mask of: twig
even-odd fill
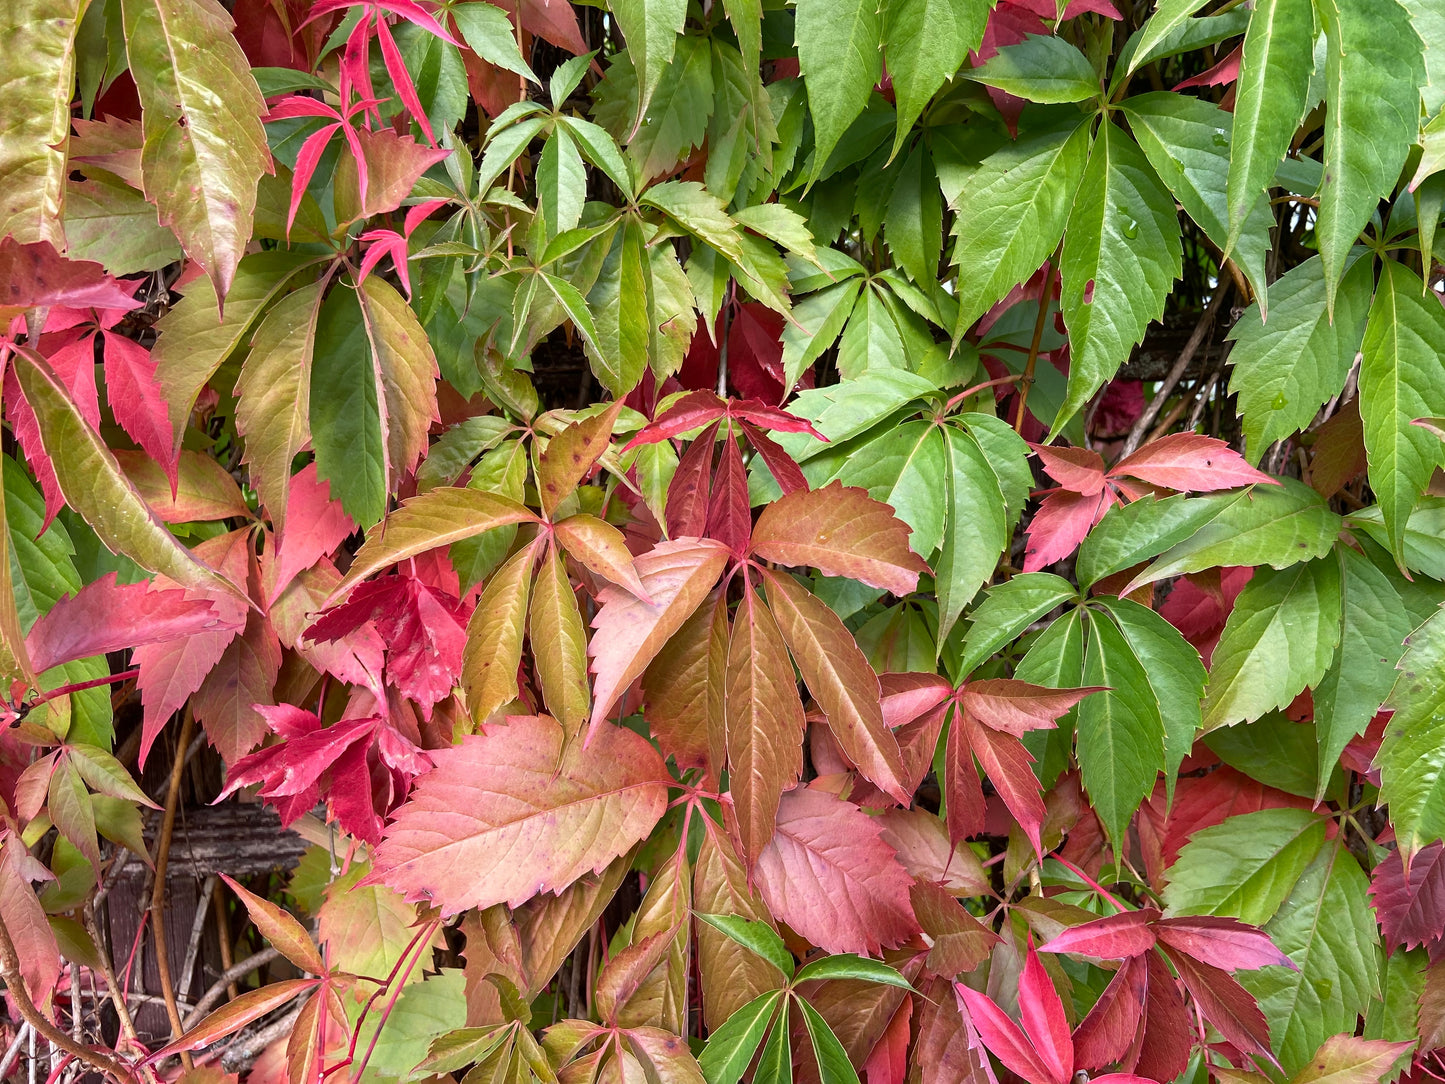
[[[108,993],[117,1014],[123,1037],[140,1053],[148,1052],[139,1039],[123,992],[117,981],[110,955],[101,936],[94,909],[95,899],[82,912],[85,927],[96,947]],[[150,1068],[142,1066],[142,1073],[147,1080],[155,1081]]]
[[[206,877],[197,904],[186,955],[181,970],[180,990],[190,990],[201,939],[210,907],[211,899],[218,881],[217,876],[213,873]]]
[[[1232,283],[1218,282],[1215,292],[1173,366],[1166,375],[1158,390],[1132,427],[1121,452],[1120,458],[1126,457],[1138,449],[1144,436],[1170,394],[1179,382],[1209,333],[1226,296],[1232,291]]]
[[[183,1025],[176,1003],[165,938],[164,911],[166,891],[166,873],[183,775],[195,722],[194,714],[188,707],[184,715],[169,783],[155,859],[155,873],[150,904],[150,914],[159,978],[170,1024],[172,1041],[178,1040],[183,1034]],[[184,1069],[192,1069],[193,1062],[188,1052],[181,1052],[181,1058]]]
[[[1034,381],[1034,375],[1043,333],[1047,320],[1056,260],[1051,258],[1043,279],[1038,312],[1024,371],[1019,386],[1019,395],[1018,411],[1014,426],[1016,432],[1022,432],[1029,392]]]
[[[0,1080],[8,1075],[18,1058],[27,1036],[32,1030],[28,1023],[23,1023],[0,1061]]]
[[[274,948],[268,947],[242,960],[223,972],[190,1011],[184,1021],[184,1027],[188,1030],[196,1025],[201,1019],[221,998],[227,991],[228,987],[239,979],[277,958],[280,953]]]
[[[32,1037],[37,1034],[45,1037],[51,1046],[65,1051],[94,1069],[122,1081],[133,1081],[134,1077],[130,1067],[109,1055],[90,1049],[73,1039],[45,1017],[33,1003],[24,982],[18,953],[5,923],[0,922],[0,974],[25,1023],[31,1027]]]

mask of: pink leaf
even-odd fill
[[[267,734],[266,721],[258,709],[274,703],[273,690],[282,662],[280,644],[268,618],[251,611],[242,635],[233,638],[192,699],[195,714],[202,724],[209,740],[227,763],[234,763],[257,745]]]
[[[682,396],[652,422],[637,433],[622,449],[624,453],[640,445],[656,443],[700,428],[726,416],[728,412],[727,404],[711,391],[694,391]]]
[[[0,326],[31,308],[54,306],[109,309],[127,312],[141,307],[124,286],[109,275],[98,262],[65,259],[48,241],[23,244],[8,236],[0,240],[0,282],[6,283],[6,293],[0,304]]]
[[[1147,993],[1148,965],[1144,956],[1132,956],[1120,967],[1090,1011],[1080,1023],[1073,1036],[1076,1068],[1092,1070],[1121,1060],[1138,1034]]]
[[[954,984],[965,1018],[977,1031],[983,1043],[1007,1069],[1033,1084],[1067,1084],[1069,1077],[1059,1080],[1042,1060],[1027,1037],[999,1006],[984,994],[975,991],[960,982]]]
[[[1090,496],[1100,494],[1105,487],[1106,475],[1104,461],[1097,453],[1086,449],[1030,444],[1046,472],[1065,489],[1083,496]]]
[[[1174,490],[1204,492],[1258,483],[1279,484],[1276,479],[1248,465],[1242,457],[1222,440],[1193,433],[1175,433],[1151,442],[1114,466],[1110,475],[1125,475]]]
[[[801,788],[782,795],[774,835],[758,856],[756,871],[759,889],[771,912],[806,939],[832,953],[849,952],[875,955],[908,939],[918,928],[908,893],[912,881],[882,838],[880,825],[854,805],[823,791]]]
[[[1126,912],[1073,926],[1068,928],[1041,947],[1041,951],[1076,954],[1102,959],[1125,959],[1139,955],[1153,948],[1156,940],[1151,924],[1159,918],[1159,912],[1153,908],[1144,908],[1137,911]]]
[[[1102,691],[1102,687],[1087,687],[1072,689],[1054,689],[1012,679],[999,679],[972,680],[964,686],[959,697],[960,707],[977,721],[994,730],[1020,737],[1033,730],[1055,728],[1057,719],[1092,692]]]
[[[1177,91],[1195,87],[1226,85],[1234,82],[1238,79],[1242,57],[1242,46],[1235,49],[1222,60],[1205,72],[1180,82],[1173,89]]]
[[[1073,1073],[1074,1053],[1070,1032],[1062,1002],[1031,943],[1019,982],[1019,1001],[1021,1021],[1041,1060],[1057,1084],[1069,1084]]]
[[[331,500],[329,482],[318,478],[314,461],[292,476],[287,497],[284,532],[278,540],[276,569],[269,593],[273,602],[298,573],[315,565],[318,560],[329,555],[356,530],[356,525],[346,514],[339,501]]]
[[[575,741],[566,744],[563,728],[549,717],[515,717],[433,754],[437,767],[421,778],[375,852],[372,880],[403,892],[409,900],[428,899],[446,915],[505,902],[514,907],[543,892],[557,892],[588,872],[597,872],[650,833],[665,810],[670,777],[660,756],[646,740],[626,729],[608,724],[597,729],[588,748]]]
[[[177,489],[178,459],[165,396],[156,377],[156,365],[147,349],[127,338],[106,330],[103,334],[105,375],[108,400],[117,421],[125,432],[164,469],[174,495]]]
[[[1098,522],[1117,499],[1111,491],[1105,490],[1092,495],[1080,495],[1062,489],[1046,496],[1029,522],[1024,563],[1024,572],[1039,571],[1067,557],[1075,551],[1094,524]]]
[[[1201,916],[1197,917],[1165,919],[1157,923],[1155,929],[1160,941],[1199,960],[1228,971],[1259,968],[1272,965],[1280,965],[1295,969],[1294,963],[1276,947],[1264,931],[1229,917]]]
[[[153,589],[146,582],[119,586],[114,571],[83,587],[76,595],[63,597],[35,623],[25,641],[37,672],[77,659],[234,626],[221,616],[210,601],[188,597],[188,592],[180,588]]]

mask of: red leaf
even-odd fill
[[[1125,912],[1070,927],[1042,946],[1041,951],[1076,954],[1102,959],[1126,959],[1143,954],[1154,947],[1156,938],[1152,925],[1161,915],[1155,908],[1143,908],[1136,911]]]
[[[62,969],[62,962],[55,938],[44,911],[30,883],[29,866],[37,873],[49,873],[39,863],[30,857],[16,836],[7,834],[0,846],[0,920],[9,934],[19,959],[21,978],[33,1004],[45,1011]]]
[[[340,641],[368,622],[373,622],[387,647],[387,678],[402,694],[418,702],[429,716],[431,706],[448,696],[458,680],[466,638],[464,614],[458,599],[424,584],[413,575],[392,574],[359,584],[351,593],[348,601],[325,612],[304,634],[313,641]]]
[[[757,426],[745,418],[739,418],[739,422],[751,445],[763,460],[784,494],[808,488],[806,479],[798,465],[788,453]]]
[[[37,673],[76,659],[207,632],[237,627],[220,614],[209,600],[191,597],[191,593],[179,588],[153,589],[147,582],[117,585],[117,573],[111,572],[84,586],[75,596],[63,596],[32,628],[25,641]]]
[[[1280,484],[1277,479],[1252,467],[1222,440],[1193,433],[1178,433],[1168,435],[1143,447],[1114,466],[1110,472],[1111,476],[1125,475],[1174,490],[1203,492],[1259,483]]]
[[[1031,1042],[1003,1010],[984,994],[975,991],[961,983],[954,983],[966,1019],[976,1028],[984,1044],[1006,1068],[1033,1084],[1068,1084],[1069,1075],[1058,1078],[1038,1055]]]
[[[960,708],[976,721],[994,730],[1021,737],[1029,731],[1055,728],[1057,719],[1092,692],[1103,691],[1102,687],[1087,687],[1072,689],[1054,689],[1012,679],[984,679],[970,682],[963,687],[959,698]]]
[[[775,835],[758,857],[756,873],[759,889],[771,913],[812,943],[831,953],[845,952],[878,955],[882,948],[899,946],[919,929],[907,894],[912,881],[883,840],[879,824],[855,806],[823,791],[803,788],[785,794],[779,808]]]
[[[1046,496],[1029,522],[1024,564],[1024,572],[1040,571],[1072,554],[1092,528],[1117,499],[1108,489],[1092,495],[1079,495],[1063,489]]]
[[[746,472],[737,442],[730,431],[722,444],[721,461],[711,489],[705,533],[728,547],[734,554],[741,556],[746,553],[752,524]]]
[[[6,283],[6,295],[0,305],[0,325],[7,324],[10,318],[37,307],[58,306],[120,310],[125,313],[141,306],[124,286],[109,275],[98,262],[64,259],[47,240],[23,245],[8,235],[0,241],[0,282]]]
[[[733,314],[728,337],[728,376],[730,382],[744,398],[779,404],[789,389],[783,387],[782,345],[783,317],[757,302],[747,302],[737,307]]]
[[[596,676],[589,734],[595,731],[617,701],[711,591],[728,560],[727,551],[715,542],[701,539],[688,539],[662,543],[636,560],[636,567],[650,603],[617,586],[607,585],[598,596],[598,610],[591,623],[595,631],[588,648],[592,671]]]
[[[402,891],[410,901],[426,898],[448,915],[505,902],[514,907],[541,893],[558,891],[589,872],[597,872],[650,833],[665,810],[670,777],[660,756],[645,739],[624,728],[608,725],[595,730],[589,747],[565,740],[563,728],[547,716],[516,717],[432,754],[437,768],[420,778],[410,798],[387,829],[368,880]]]
[[[674,539],[688,537],[701,537],[706,531],[708,508],[708,495],[713,466],[713,459],[718,423],[714,423],[690,444],[682,456],[669,486],[666,502],[665,515],[668,533]]]
[[[624,453],[640,445],[656,443],[695,430],[726,417],[728,413],[728,404],[712,391],[699,390],[684,395],[679,398],[651,423],[638,432],[622,449]]]
[[[1198,960],[1228,971],[1278,965],[1294,968],[1293,962],[1276,947],[1265,932],[1232,918],[1216,916],[1162,919],[1156,923],[1155,930],[1161,942]]]
[[[790,433],[809,433],[818,439],[827,442],[828,438],[814,428],[811,422],[798,417],[779,407],[771,406],[752,399],[730,402],[730,413],[735,418],[768,431]]]
[[[1241,1051],[1261,1058],[1277,1066],[1270,1049],[1268,1025],[1253,996],[1226,972],[1182,953],[1165,949],[1166,953],[1202,1014],[1228,1041]]]
[[[588,46],[581,33],[575,9],[564,0],[520,0],[520,19],[524,29],[541,37],[552,44],[578,55],[588,52]],[[512,5],[504,2],[503,8],[512,9]]]
[[[908,1068],[908,1050],[910,1042],[910,1023],[913,1007],[912,997],[905,997],[889,1022],[882,1037],[877,1041],[864,1064],[864,1074],[868,1084],[904,1084]]]
[[[1394,850],[1375,866],[1371,876],[1370,894],[1389,950],[1392,954],[1399,945],[1408,948],[1440,939],[1445,933],[1445,845],[1438,841],[1423,848],[1412,857],[1407,879],[1400,851]]]
[[[265,616],[251,611],[242,634],[232,639],[191,700],[195,714],[201,722],[209,740],[227,763],[234,763],[262,741],[267,733],[266,721],[258,709],[274,703],[273,689],[281,666],[281,648],[274,630]]]
[[[1193,87],[1225,85],[1236,81],[1238,77],[1242,58],[1242,46],[1236,48],[1223,59],[1205,72],[1178,83],[1173,89],[1177,91]]]
[[[946,822],[949,839],[958,843],[985,830],[987,811],[984,795],[975,767],[971,743],[972,731],[980,728],[967,723],[962,717],[956,716],[948,734],[942,783],[945,802]],[[1038,808],[1040,824],[1044,813],[1041,801]]]
[[[990,893],[989,879],[978,858],[967,845],[952,842],[940,817],[921,809],[891,809],[876,817],[882,829],[882,838],[896,853],[905,870],[920,883],[933,883],[958,896],[980,896]]]
[[[156,366],[149,351],[132,340],[104,330],[104,367],[108,400],[117,421],[125,432],[156,462],[164,469],[174,494],[177,487],[178,456],[169,419],[167,402],[155,375]]]
[[[342,124],[342,133],[355,142],[362,158],[343,157],[337,175],[338,199],[348,186],[354,189],[350,196],[360,210],[360,218],[369,218],[396,209],[411,192],[424,171],[449,156],[450,151],[430,148],[416,142],[410,136],[402,137],[388,127],[376,130],[356,129]],[[360,180],[359,169],[364,169],[365,180],[360,194],[354,190]]]
[[[908,547],[909,527],[894,516],[892,508],[870,497],[866,490],[834,482],[820,489],[790,493],[764,507],[752,533],[752,554],[790,566],[813,566],[827,575],[850,577],[900,596],[915,590],[919,573],[929,571],[927,564]]]
[[[964,731],[974,754],[1007,807],[1033,844],[1037,853],[1042,853],[1041,828],[1047,812],[1039,793],[1038,780],[1032,769],[1033,758],[1019,739],[1011,735],[994,731],[970,722],[967,715],[955,716],[955,728]]]
[[[1075,1068],[1091,1070],[1122,1060],[1139,1033],[1147,991],[1148,963],[1144,956],[1133,956],[1122,965],[1074,1033]]]
[[[1193,1022],[1173,976],[1157,952],[1140,957],[1146,962],[1148,980],[1143,1025],[1137,1034],[1135,1043],[1121,1061],[1121,1068],[1157,1081],[1171,1081],[1183,1073],[1188,1063],[1193,1043]]]
[[[1104,461],[1098,453],[1086,449],[1032,444],[1030,446],[1039,458],[1045,472],[1065,489],[1083,496],[1098,495],[1105,487],[1106,475]]]
[[[937,674],[917,673],[886,673],[879,675],[882,694],[882,704],[885,722],[889,728],[895,729],[914,721],[943,704],[952,694],[953,690],[947,680]]]

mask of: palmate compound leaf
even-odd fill
[[[785,794],[779,807],[775,834],[757,857],[756,883],[771,913],[811,942],[833,953],[878,954],[882,948],[898,946],[919,929],[907,894],[912,881],[881,836],[881,826],[856,806],[823,791],[801,788]]]
[[[228,293],[245,247],[250,240],[257,181],[272,168],[261,119],[263,103],[249,64],[231,31],[235,25],[229,13],[215,0],[122,0],[120,5],[130,68],[141,103],[145,141],[140,159],[146,197],[157,206],[163,224],[173,227],[188,254],[205,269],[220,298]]]
[[[428,899],[446,914],[503,903],[516,907],[542,892],[557,892],[588,872],[596,872],[650,833],[664,812],[670,778],[660,757],[645,740],[628,730],[609,725],[593,730],[591,745],[566,744],[561,726],[546,716],[518,716],[432,755],[436,768],[419,778],[411,797],[386,830],[368,880],[401,891],[408,900]]]
[[[1066,227],[1060,266],[1062,278],[1060,304],[1070,336],[1071,359],[1066,399],[1053,424],[1052,436],[1110,379],[1144,335],[1147,324],[1162,314],[1168,290],[1181,271],[1182,257],[1179,223],[1173,200],[1134,141],[1111,121],[1096,136]]]

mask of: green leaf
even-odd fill
[[[1206,101],[1176,93],[1158,92],[1130,97],[1121,105],[1140,148],[1170,191],[1213,243],[1222,249],[1229,237],[1226,191],[1233,115]],[[1233,257],[1261,301],[1266,297],[1266,255],[1271,249],[1270,231],[1276,224],[1267,201],[1261,196],[1252,208],[1234,244]]]
[[[881,73],[882,22],[876,0],[798,0],[794,36],[814,130],[815,147],[811,180],[817,180],[844,132],[861,113]]]
[[[1281,712],[1270,712],[1256,722],[1220,728],[1210,732],[1203,740],[1205,746],[1224,762],[1249,777],[1276,789],[1312,799],[1317,790],[1323,792],[1338,775],[1334,774],[1334,764],[1327,765],[1322,775],[1316,771],[1317,752],[1314,728],[1308,723],[1297,723]]]
[[[722,201],[707,191],[702,184],[694,181],[671,181],[652,186],[640,198],[639,203],[659,209],[678,225],[707,243],[734,262],[742,261],[741,234],[736,223],[728,214]]]
[[[370,1014],[358,1027],[358,1046],[365,1051],[375,1039],[375,1047],[358,1084],[383,1084],[408,1077],[411,1071],[427,1054],[432,1043],[442,1035],[462,1027],[466,1022],[465,980],[462,970],[449,968],[420,982],[411,983],[403,987],[390,1012]]]
[[[1437,116],[1445,105],[1445,52],[1433,45],[1445,39],[1445,12],[1427,0],[1401,0],[1402,6],[1408,11],[1415,30],[1423,42],[1427,43],[1424,59],[1428,81],[1421,91],[1425,116]]]
[[[1208,0],[1159,0],[1153,13],[1140,29],[1134,44],[1133,58],[1127,67],[1125,74],[1130,74],[1149,59],[1149,52],[1205,5]]]
[[[639,91],[633,130],[640,123],[667,68],[673,61],[678,36],[682,31],[687,10],[686,0],[609,0],[609,6],[625,39],[626,47],[638,76]]]
[[[1301,876],[1289,899],[1265,928],[1275,946],[1291,958],[1296,968],[1277,965],[1240,973],[1239,981],[1255,996],[1270,1026],[1272,1045],[1285,1074],[1296,1074],[1307,1064],[1327,1037],[1356,1028],[1358,1017],[1379,993],[1379,935],[1367,893],[1370,882],[1340,838],[1326,845]]]
[[[1422,572],[1431,579],[1445,581],[1445,499],[1428,496],[1422,497],[1406,524],[1402,534],[1404,567],[1413,572]],[[1357,527],[1382,547],[1388,549],[1390,545],[1379,506],[1373,505],[1351,515],[1349,525]]]
[[[1182,255],[1179,225],[1173,199],[1134,142],[1111,121],[1095,140],[1066,228],[1061,260],[1061,307],[1071,338],[1071,359],[1066,400],[1053,424],[1050,440],[1117,370],[1142,338],[1149,323],[1161,316],[1168,290],[1181,271]]]
[[[969,51],[978,48],[990,12],[987,0],[890,0],[884,7],[883,39],[887,66],[894,88],[897,112],[897,125],[892,154],[896,155],[925,107],[947,80],[951,80],[963,65]]]
[[[698,913],[696,917],[719,931],[738,944],[760,956],[779,970],[786,979],[792,979],[795,968],[794,958],[779,935],[765,923],[750,920],[737,915],[705,914]]]
[[[1222,509],[1236,498],[1235,494],[1193,498],[1177,495],[1159,499],[1149,495],[1127,504],[1115,505],[1089,533],[1081,544],[1075,563],[1075,572],[1081,586],[1088,587],[1102,579],[1147,560],[1186,540],[1220,514]]]
[[[711,1033],[698,1060],[707,1084],[737,1084],[747,1069],[762,1039],[783,991],[775,990],[762,995],[738,1009],[719,1027]]]
[[[896,263],[918,284],[929,286],[937,280],[942,242],[942,198],[927,148],[921,143],[907,155],[895,181],[886,214],[885,238]]]
[[[967,78],[1032,102],[1043,104],[1057,104],[1083,101],[1101,95],[1099,76],[1085,55],[1062,37],[1029,34],[1022,43],[1004,46],[983,64],[966,72]]]
[[[11,355],[18,383],[38,421],[43,444],[67,503],[86,520],[112,552],[126,555],[146,569],[165,576],[183,586],[244,596],[241,590],[196,558],[154,515],[123,472],[99,434],[85,421],[66,389],[47,364],[27,350],[17,349]]]
[[[791,1038],[789,1024],[790,998],[784,998],[777,1023],[771,1030],[758,1062],[754,1077],[755,1081],[766,1081],[770,1084],[792,1084],[793,1079]]]
[[[539,79],[523,58],[518,48],[516,36],[510,21],[502,9],[489,3],[469,2],[450,7],[449,12],[454,20],[463,40],[472,51],[489,63],[524,76],[537,84]]]
[[[1228,333],[1235,344],[1229,356],[1233,369],[1228,390],[1238,398],[1245,436],[1245,456],[1254,465],[1270,445],[1310,426],[1321,405],[1340,392],[1362,341],[1372,285],[1371,260],[1359,258],[1347,273],[1336,297],[1333,317],[1328,313],[1322,263],[1316,256],[1293,268],[1270,286],[1269,322],[1258,304],[1252,305]]]
[[[1170,915],[1218,915],[1238,918],[1252,925],[1263,925],[1274,917],[1324,843],[1329,820],[1304,810],[1278,807],[1234,816],[1192,834],[1168,872],[1168,881],[1163,900]]]
[[[150,355],[156,367],[156,378],[167,403],[169,417],[178,447],[200,391],[242,341],[258,316],[293,276],[309,262],[307,258],[290,252],[271,251],[251,254],[242,259],[222,316],[215,292],[209,280],[196,280],[188,285],[186,295],[155,324],[158,337]]]
[[[702,145],[714,104],[713,56],[706,39],[685,34],[676,41],[675,58],[655,90],[650,109],[645,112],[641,124],[627,141],[627,153],[641,182],[670,171],[693,148]],[[636,116],[636,78],[626,52],[615,55],[602,84],[597,87],[598,104],[594,118],[616,137],[626,136]]]
[[[851,980],[875,983],[897,987],[910,991],[914,988],[896,969],[882,962],[850,954],[844,953],[829,955],[805,965],[794,978],[794,984],[812,980]]]
[[[1380,506],[1393,555],[1402,562],[1404,526],[1435,468],[1445,463],[1445,443],[1412,421],[1433,414],[1445,395],[1445,313],[1436,297],[1428,295],[1416,274],[1395,260],[1385,260],[1365,331],[1360,376],[1360,404],[1371,485]]]
[[[907,369],[907,355],[899,328],[876,283],[869,283],[864,289],[853,309],[840,341],[837,356],[838,371],[845,381],[851,381],[867,371],[888,368]]]
[[[1032,623],[1059,606],[1076,599],[1078,593],[1068,581],[1051,573],[1036,572],[1017,575],[1003,583],[989,588],[986,597],[971,613],[959,667],[965,677],[998,650],[1015,639]]]
[[[1422,44],[1405,9],[1393,0],[1318,0],[1315,6],[1327,39],[1325,81],[1324,172],[1315,237],[1324,269],[1327,299],[1331,308],[1353,244],[1382,199],[1391,195],[1419,129],[1420,89],[1425,80]]]
[[[1408,637],[1408,646],[1399,664],[1400,673],[1385,705],[1394,710],[1376,761],[1381,771],[1381,799],[1389,804],[1391,820],[1402,852],[1411,855],[1433,841],[1445,838],[1445,684],[1438,679],[1445,666],[1445,611],[1440,611]]]
[[[1080,608],[1072,608],[1052,622],[1041,632],[1017,667],[1014,676],[1019,680],[1051,688],[1077,688],[1084,684],[1084,611]],[[1030,731],[1023,736],[1024,746],[1035,759],[1034,771],[1043,786],[1051,786],[1073,762],[1074,734],[1079,710],[1077,705],[1059,718],[1057,728]]]
[[[3,458],[4,515],[8,530],[9,598],[13,599],[20,631],[26,631],[63,596],[76,594],[82,588],[82,580],[72,560],[75,548],[63,523],[57,520],[42,533],[45,517],[44,499],[21,466],[8,456]],[[0,606],[4,606],[4,596],[0,596]]]
[[[1058,245],[1089,156],[1089,125],[1074,120],[1062,128],[1024,137],[989,156],[973,171],[951,204],[956,210],[952,264],[967,271],[957,281],[959,312],[953,335],[956,340],[1013,287],[1031,276]]]
[[[1164,723],[1165,769],[1167,795],[1171,801],[1178,769],[1193,746],[1196,733],[1202,722],[1200,704],[1207,676],[1199,653],[1174,626],[1153,610],[1127,599],[1101,598],[1143,669]]]
[[[1340,566],[1337,560],[1325,559],[1297,564],[1282,570],[1259,568],[1236,600],[1212,658],[1209,683],[1202,709],[1204,730],[1260,718],[1265,712],[1286,707],[1302,690],[1317,683],[1331,663],[1340,634],[1341,594]]]
[[[1330,551],[1342,521],[1313,490],[1293,479],[1282,477],[1280,486],[1257,486],[1212,497],[1190,499],[1208,501],[1213,514],[1183,540],[1167,548],[1120,592],[1127,595],[1144,584],[1164,578],[1216,567],[1268,564],[1277,569],[1318,558]]]
[[[1083,684],[1106,687],[1104,691],[1088,697],[1079,704],[1077,718],[1077,753],[1083,782],[1091,802],[1116,849],[1124,847],[1129,822],[1142,799],[1149,794],[1164,764],[1165,727],[1161,712],[1140,659],[1112,621],[1087,614],[1088,633],[1084,659]]]
[[[1395,666],[1400,660],[1412,623],[1398,592],[1389,580],[1368,558],[1348,546],[1338,546],[1343,601],[1338,650],[1328,672],[1314,688],[1313,697],[1318,744],[1319,791],[1311,797],[1318,797],[1347,742],[1363,732],[1391,690],[1396,678]]]
[[[939,610],[938,642],[941,646],[966,606],[982,586],[990,580],[1009,539],[999,482],[975,437],[952,426],[945,426],[947,462],[944,484],[948,526],[935,570]]]
[[[1303,117],[1314,56],[1314,18],[1310,0],[1260,0],[1256,3],[1245,38],[1237,87],[1227,191],[1230,238],[1227,251],[1241,233],[1260,196],[1273,179],[1275,171]]]
[[[940,428],[919,419],[889,431],[867,444],[861,454],[846,457],[842,469],[832,476],[847,485],[868,489],[870,496],[891,506],[897,516],[911,528],[909,543],[914,552],[927,559],[938,546],[944,536],[946,505],[936,499],[938,480],[946,475],[945,440]]]
[[[331,498],[339,500],[347,515],[365,528],[377,523],[386,511],[388,487],[381,401],[357,291],[345,285],[336,285],[322,302],[316,322],[315,346],[310,379],[310,426],[315,453],[318,479],[329,481]]]
[[[807,1001],[799,997],[795,999],[802,1012],[806,1028],[813,1046],[822,1084],[859,1084],[859,1079],[843,1046],[822,1015]]]
[[[228,292],[251,234],[257,182],[271,165],[261,118],[265,106],[246,58],[232,33],[234,23],[229,13],[214,0],[121,0],[129,63],[141,104],[144,135],[141,169],[146,197],[157,205],[162,223],[174,229],[188,255],[204,268],[222,300]]]
[[[545,126],[546,120],[532,115],[509,125],[496,124],[489,131],[482,157],[478,167],[476,183],[478,192],[485,194],[497,180],[523,152],[531,141]]]
[[[586,198],[586,176],[580,153],[565,127],[559,125],[545,144],[538,164],[536,181],[539,209],[545,218],[549,237],[578,226]]]
[[[629,201],[634,197],[629,171],[616,143],[606,130],[584,119],[575,117],[561,117],[558,122],[571,133],[584,157],[607,176]]]

